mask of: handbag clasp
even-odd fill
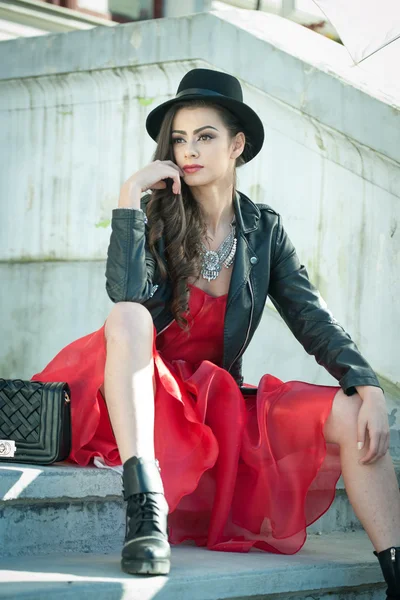
[[[14,457],[16,450],[15,440],[0,440],[0,456],[10,458]]]

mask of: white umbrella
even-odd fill
[[[396,46],[400,56],[400,0],[314,0],[315,4],[320,8],[337,31],[344,45],[347,49],[355,63],[359,63],[396,40]]]

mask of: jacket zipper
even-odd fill
[[[240,350],[233,361],[232,362],[228,370],[229,372],[235,362],[240,356],[242,352],[246,345],[250,332],[253,315],[254,309],[254,298],[252,286],[250,276],[248,280],[251,298],[251,310],[248,328],[247,331],[245,340]]]
[[[391,558],[392,562],[395,562],[396,558],[395,560],[396,554],[396,548],[391,548],[390,553],[391,551]]]

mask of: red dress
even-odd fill
[[[257,395],[243,396],[231,375],[221,368],[224,318],[227,296],[214,297],[191,285],[189,312],[193,321],[189,335],[184,333],[175,322],[154,339],[153,350],[156,377],[154,442],[169,507],[169,540],[174,544],[193,539],[198,546],[207,546],[210,550],[248,552],[252,547],[274,553],[293,554],[299,551],[306,541],[306,528],[328,510],[335,496],[335,488],[341,473],[339,446],[325,442],[322,430],[339,387],[319,386],[297,381],[283,382],[271,375],[264,375],[259,382]],[[48,381],[67,381],[71,389],[72,448],[68,461],[85,466],[98,456],[109,466],[121,464],[106,405],[99,388],[103,384],[106,350],[103,325],[100,329],[74,341],[62,349],[43,371],[34,375],[31,380]]]

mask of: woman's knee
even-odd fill
[[[133,302],[118,302],[112,309],[105,323],[105,336],[108,342],[111,338],[121,340],[125,339],[130,340],[138,336],[142,339],[147,337],[152,340],[153,332],[153,321],[150,312],[141,304]]]
[[[337,443],[342,443],[349,439],[352,439],[357,433],[358,415],[362,404],[362,400],[358,394],[353,394],[352,396],[348,396],[340,389],[334,397],[331,412],[325,424],[325,429],[324,429],[326,441]]]

